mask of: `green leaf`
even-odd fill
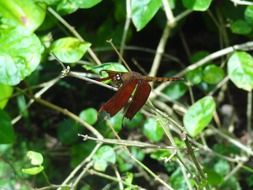
[[[231,190],[242,190],[242,188],[238,180],[235,176],[232,176],[226,180],[220,187],[220,189]]]
[[[36,175],[44,170],[44,167],[42,166],[38,166],[34,167],[28,168],[24,168],[23,167],[22,172],[29,175]]]
[[[74,168],[80,164],[84,159],[85,158],[90,154],[96,145],[96,143],[95,141],[91,141],[87,140],[88,141],[83,141],[78,144],[76,143],[71,146],[71,157],[70,155],[71,161],[71,167]]]
[[[191,84],[195,85],[201,83],[203,75],[203,72],[201,67],[198,68],[193,70],[192,70],[186,73],[186,78],[189,82],[190,81]]]
[[[142,161],[144,159],[145,155],[144,151],[141,151],[143,150],[137,147],[131,147],[130,149],[131,153],[134,157],[140,161]]]
[[[160,149],[155,151],[153,152],[152,152],[150,156],[152,156],[150,157],[159,161],[161,161],[167,158],[169,158],[170,154],[171,156],[171,151],[167,149]]]
[[[0,144],[9,144],[14,143],[15,139],[15,135],[14,130],[11,123],[11,119],[7,113],[0,109],[0,130],[1,128],[0,133]]]
[[[99,73],[103,70],[117,71],[122,72],[127,72],[127,70],[122,64],[115,62],[108,62],[97,66],[85,65],[82,66],[88,71],[90,71],[97,74],[101,74]],[[100,73],[103,75],[100,77],[106,77],[106,73]]]
[[[172,100],[176,100],[183,96],[187,90],[187,86],[182,82],[174,82],[164,89],[164,93],[169,96]]]
[[[251,55],[245,52],[236,52],[232,54],[232,55],[229,59],[227,65],[229,79],[239,88],[249,91],[251,91],[253,87],[253,59]]]
[[[128,171],[132,169],[134,165],[133,164],[129,158],[129,155],[125,152],[127,151],[121,150],[120,149],[117,153],[117,164],[120,170],[120,171],[124,172]],[[131,153],[134,157],[140,161],[144,161],[143,160],[145,156],[144,150],[143,152],[142,149],[140,149],[136,147],[131,147],[130,149]]]
[[[141,126],[144,118],[145,117],[141,114],[143,113],[137,112],[138,113],[134,116],[132,120],[126,119],[124,119],[123,124],[123,126],[125,126],[129,128],[130,129],[137,128]]]
[[[96,5],[102,1],[103,0],[73,0],[76,1],[76,2],[80,8],[86,8],[84,9],[90,8]]]
[[[107,120],[106,124],[112,126],[116,132],[119,132],[122,128],[123,119],[123,115],[122,112],[118,112],[117,114],[112,117],[111,117]]]
[[[103,0],[61,0],[57,6],[57,11],[58,11],[63,14],[69,14],[75,12],[77,9],[82,8],[86,9],[94,7],[96,5],[102,1]]]
[[[23,95],[21,95],[17,97],[17,103],[19,110],[19,111],[24,118],[28,118],[29,114],[29,113],[27,109],[27,104],[25,99]]]
[[[213,185],[218,185],[222,183],[223,181],[223,180],[222,176],[218,174],[215,170],[207,168],[205,168],[205,172],[207,175],[207,180],[209,184],[215,186]]]
[[[192,64],[193,63],[194,63],[204,58],[209,55],[209,52],[207,51],[201,50],[203,51],[199,51],[193,54],[190,59]]]
[[[1,64],[0,71],[0,83],[10,85],[16,85],[27,76],[31,74],[35,70],[39,63],[41,58],[41,54],[44,49],[40,41],[36,35],[32,34],[28,35],[23,33],[22,30],[18,29],[12,30],[14,29],[0,29],[0,66]]]
[[[94,162],[94,168],[99,171],[105,171],[109,163],[114,164],[116,161],[116,156],[113,148],[107,145],[103,145],[105,146],[100,147],[98,151],[96,153],[93,158]]]
[[[72,37],[66,37],[57,40],[52,44],[51,48],[51,52],[61,61],[65,63],[74,63],[80,60],[85,53],[91,45],[91,44],[87,42],[83,42],[76,38]]]
[[[219,175],[223,176],[226,176],[230,171],[230,167],[229,163],[225,160],[221,159],[220,158],[217,163],[215,163],[214,167],[215,173],[216,171]]]
[[[243,20],[238,20],[234,21],[231,25],[231,30],[234,34],[238,34],[245,35],[250,34],[252,30],[252,26],[250,24]]]
[[[186,8],[196,11],[206,11],[209,7],[212,1],[213,0],[183,0],[183,4]]]
[[[134,177],[133,173],[127,172],[125,178],[125,182],[128,184],[132,184],[133,182],[133,177]],[[133,188],[129,186],[130,187],[128,187],[123,190],[132,190]]]
[[[159,142],[163,137],[164,133],[163,128],[161,126],[159,121],[153,118],[149,118],[149,120],[148,118],[144,125],[143,132],[146,137],[151,141],[155,142]]]
[[[214,147],[213,145],[212,150],[216,152],[225,156],[240,154],[240,149],[237,147],[233,145],[225,144],[222,143],[222,142],[219,144],[214,144]]]
[[[65,0],[61,0],[59,4],[58,4],[56,9],[58,13],[59,12],[61,14],[69,14],[75,12],[78,8],[78,3],[77,5],[76,1]]]
[[[72,120],[68,119],[63,121],[62,121],[57,128],[57,135],[61,143],[66,144],[68,145],[73,143],[77,141],[78,137],[77,134],[82,132],[83,128],[75,122]]]
[[[176,168],[178,169],[174,170],[169,179],[169,183],[172,185],[173,189],[179,190],[183,190],[188,189],[182,173],[180,169],[181,168]]]
[[[45,18],[46,12],[46,6],[43,4],[39,4],[37,3],[33,0],[21,0],[23,1],[17,0],[7,0],[9,1],[4,0],[0,0],[0,14],[3,18],[7,19],[5,23],[5,24],[10,25],[10,23],[15,26],[17,26],[23,28],[27,33],[31,33],[34,31],[41,25]]]
[[[161,0],[132,0],[131,3],[132,19],[133,23],[138,31],[139,31],[145,27],[147,25],[157,12],[161,6]]]
[[[213,64],[209,65],[208,65],[204,68],[203,73],[203,79],[206,83],[211,84],[216,84],[220,82],[224,77],[224,73],[223,69],[222,69],[219,67]]]
[[[13,89],[12,87],[8,85],[0,84],[0,109],[3,109],[7,103],[11,95],[12,95]]]
[[[193,137],[194,137],[201,133],[204,128],[208,125],[211,120],[215,110],[215,103],[212,97],[211,96],[207,96],[199,100],[190,107],[185,114],[183,118],[183,122],[186,129],[189,134]]]
[[[41,153],[33,151],[28,151],[27,154],[27,156],[30,160],[32,165],[39,165],[43,164],[43,157]]]
[[[129,162],[129,155],[125,152],[121,152],[117,154],[117,166],[118,166],[120,171],[123,172],[125,172],[131,170],[133,167],[133,163]]]
[[[81,112],[79,115],[80,118],[85,121],[91,125],[95,124],[96,123],[98,114],[96,109],[92,108],[88,108],[82,111]]]
[[[186,79],[193,85],[194,85],[198,84],[202,82],[203,74],[202,67],[199,67],[195,69],[187,72],[186,75]],[[194,63],[200,60],[209,55],[209,52],[207,51],[199,51],[197,52],[191,56],[190,61],[191,59],[191,63]],[[211,64],[210,62],[209,64]]]
[[[253,24],[253,5],[249,6],[247,6],[246,10],[245,8],[244,16],[245,20],[250,24]]]

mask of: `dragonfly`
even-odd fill
[[[131,120],[139,110],[140,110],[147,100],[149,96],[151,91],[151,85],[147,82],[160,82],[175,81],[182,80],[182,78],[174,77],[170,78],[164,77],[156,77],[146,76],[134,71],[125,72],[121,72],[108,70],[103,70],[99,73],[106,72],[108,77],[101,78],[97,81],[106,81],[110,80],[119,87],[118,91],[105,103],[101,105],[99,112],[106,111],[112,117],[117,113],[123,108],[125,107],[125,112],[124,117],[125,117]]]

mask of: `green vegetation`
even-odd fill
[[[253,2],[246,0],[230,0],[222,1],[200,0],[73,0],[0,0],[0,189],[56,189],[60,190],[77,189],[85,190],[106,189],[134,190],[139,189],[156,189],[160,188],[180,190],[205,189],[237,190],[244,189],[253,189],[253,170],[251,160],[253,155],[252,142],[252,119],[253,58],[251,54],[253,47]],[[124,63],[125,59],[131,69],[144,75],[166,77],[180,77],[185,80],[152,84],[152,91],[147,102],[131,121],[124,117],[124,109],[111,118],[108,114],[99,112],[100,106],[112,97],[120,84],[112,84],[106,79],[102,83],[98,79],[106,76],[105,70],[126,72],[128,68]]]

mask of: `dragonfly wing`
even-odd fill
[[[106,103],[102,105],[99,111],[105,111],[111,115],[109,116],[113,116],[114,115],[128,103],[128,99],[132,96],[131,95],[135,88],[138,81],[135,78],[134,80],[130,80],[128,81],[124,84],[122,86],[111,99],[109,99]]]
[[[149,96],[151,90],[151,86],[149,85],[147,81],[141,80],[139,80],[137,86],[137,87],[129,106],[127,109],[125,116],[126,117],[129,119],[132,119],[134,115],[138,112],[145,103],[147,100]]]

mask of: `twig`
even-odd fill
[[[176,146],[176,144],[172,135],[170,131],[168,126],[169,124],[169,119],[168,121],[165,117],[166,121],[166,123],[161,123],[161,125],[163,129],[163,130],[168,138],[170,142],[173,146]],[[181,162],[183,159],[184,158],[181,152],[178,150],[176,153],[178,159],[177,160],[178,163],[180,163],[179,165],[182,171],[185,171],[185,163],[184,165],[182,161],[182,164]],[[188,177],[187,178],[185,174],[184,177],[184,178],[189,189],[192,189],[192,187]]]
[[[169,37],[171,29],[171,27],[169,23],[168,22],[165,26],[163,33],[160,39],[159,43],[157,47],[156,52],[152,65],[151,69],[149,73],[149,76],[156,76],[158,69],[159,68],[162,56],[163,52],[164,54],[165,47],[167,43],[167,41]]]
[[[48,11],[68,29],[73,35],[79,39],[79,40],[84,42],[85,41],[75,29],[74,27],[73,27],[67,22],[54,10],[50,7],[48,7]],[[100,65],[101,63],[101,62],[96,55],[92,50],[91,48],[88,48],[88,52],[89,54],[95,62],[96,64]]]
[[[45,87],[43,87],[43,88],[36,93],[35,93],[34,97],[38,98],[42,96],[42,94],[43,94],[58,82],[62,77],[62,75],[59,76],[47,82],[40,84]],[[17,116],[13,119],[12,120],[12,125],[16,124],[22,117],[20,113],[18,116]],[[30,107],[34,102],[34,99],[30,99],[27,105],[26,104],[26,109]]]
[[[215,52],[207,56],[193,64],[190,65],[176,75],[174,76],[177,77],[181,77],[188,72],[193,70],[197,68],[202,66],[207,63],[218,58],[233,52],[237,50],[240,50],[249,51],[253,49],[253,41],[251,41],[241,44],[234,45],[223,49]],[[169,82],[164,82],[156,88],[157,91],[161,91],[165,88],[171,83]]]
[[[251,145],[252,139],[252,128],[251,130],[252,124],[252,91],[250,91],[248,92],[247,103],[247,112],[246,110],[247,116],[247,134],[249,135],[247,144],[250,145]]]
[[[117,91],[118,89],[109,85],[106,84],[90,78],[86,77],[86,74],[79,72],[70,71],[68,74],[68,76],[76,78],[87,81],[88,82],[90,82],[98,85],[101,86],[108,88],[112,90]]]
[[[83,137],[84,140],[92,140],[98,142],[100,142],[108,144],[114,144],[126,146],[133,146],[143,148],[148,148],[165,149],[178,149],[177,147],[173,146],[166,146],[153,144],[147,143],[142,142],[138,141],[117,139],[100,139],[92,137],[85,135],[79,134],[77,135]]]
[[[82,178],[93,165],[93,162],[89,162],[77,177],[73,183],[72,187],[73,189],[77,189],[77,186],[79,182]]]
[[[218,89],[222,87],[226,84],[227,84],[227,83],[229,80],[228,76],[227,76],[215,86],[214,89],[213,89],[206,95],[208,96],[212,96]]]
[[[188,10],[185,11],[176,16],[174,22],[176,23],[180,21],[182,19],[187,16],[194,11],[188,9]]]
[[[208,147],[201,144],[193,140],[191,140],[189,141],[197,147],[197,149],[200,149],[204,151],[203,155],[204,154],[209,153],[211,155],[221,158],[230,162],[235,162],[237,163],[245,159],[243,158],[241,158],[241,159],[237,157],[238,158],[233,158],[226,156],[223,155],[214,151]]]
[[[188,178],[187,173],[185,167],[178,158],[177,163],[178,163],[183,174],[183,176],[185,180],[187,186],[189,190],[193,190],[192,185],[190,182],[189,177]]]
[[[102,144],[103,143],[98,143],[89,155],[88,158],[87,156],[85,160],[84,160],[76,167],[75,168],[63,182],[61,185],[64,186],[74,177],[79,170],[83,167],[85,163],[89,162],[96,152],[100,147]],[[58,190],[60,190],[59,188]]]
[[[115,174],[119,182],[118,181],[119,186],[119,190],[123,190],[124,188],[122,181],[122,179],[118,170],[117,169],[117,168],[114,164],[113,168],[115,172]]]
[[[47,101],[40,98],[33,97],[34,100],[39,103],[54,110],[63,114],[71,118],[76,121],[82,125],[87,129],[94,135],[98,138],[101,139],[103,139],[103,136],[92,126],[85,121],[83,120],[79,117],[66,109],[56,105],[52,103]]]
[[[131,19],[131,0],[126,0],[126,17],[123,33],[121,41],[120,50],[120,54],[123,58],[124,56],[124,51],[126,40],[130,25]],[[121,63],[121,58],[120,61]]]
[[[128,71],[131,71],[131,69],[126,62],[123,57],[118,51],[115,45],[113,44],[112,39],[106,41],[112,46],[112,47],[115,51],[123,63],[125,67],[126,67]]]
[[[185,142],[189,153],[194,163],[194,164],[196,167],[199,173],[202,178],[203,181],[203,179],[206,180],[206,177],[203,170],[202,169],[196,157],[192,148],[192,145],[191,145],[189,140],[188,137],[186,137]]]
[[[163,5],[165,12],[166,18],[167,16],[167,21],[170,23],[168,24],[172,26],[170,27],[174,27],[175,23],[175,18],[171,9],[168,1],[166,0],[162,0]]]
[[[157,175],[144,164],[133,156],[129,150],[126,146],[123,146],[123,148],[134,162],[136,163],[142,168],[156,180],[167,188],[167,189],[172,190],[173,190],[173,188]],[[109,126],[115,136],[118,140],[122,140],[121,139],[114,129],[110,124]]]
[[[238,165],[234,167],[233,170],[226,175],[223,180],[224,180],[224,182],[231,178],[238,170],[240,170],[243,165],[243,163],[239,162],[241,163],[236,164]]]
[[[163,5],[166,15],[167,19],[167,23],[165,26],[163,33],[161,37],[158,45],[156,50],[156,54],[154,59],[152,65],[151,69],[149,73],[150,76],[156,76],[157,72],[161,62],[162,54],[164,53],[168,38],[169,38],[172,28],[174,28],[176,22],[173,14],[170,8],[169,4],[167,0],[163,0]]]
[[[117,182],[119,182],[119,180],[117,178],[107,175],[103,173],[101,173],[97,171],[91,169],[87,172],[89,172],[89,174],[94,175],[96,175],[104,178],[107,179]],[[145,190],[139,186],[130,184],[124,181],[122,181],[123,184],[128,186],[134,189],[136,188],[141,190]]]
[[[124,50],[132,51],[137,52],[142,52],[149,53],[155,55],[156,51],[150,48],[138,46],[134,46],[128,45],[124,47]],[[174,62],[182,64],[181,63],[181,61],[176,57],[165,52],[162,54],[163,58],[166,58],[166,60],[174,61]],[[107,47],[101,47],[95,48],[93,49],[97,52],[104,51],[111,51],[111,47],[105,46]]]
[[[67,185],[61,186],[63,185],[56,185],[52,184],[50,185],[45,187],[37,188],[33,188],[36,190],[48,190],[52,189],[61,188],[65,189],[66,188],[67,189],[71,187]]]
[[[229,0],[233,3],[234,3],[235,6],[240,5],[248,5],[246,6],[250,5],[253,5],[253,2],[241,0]]]
[[[252,156],[253,156],[253,150],[251,148],[244,145],[237,140],[223,133],[219,130],[213,127],[212,126],[213,131],[217,134],[231,143],[247,153],[248,154]]]

